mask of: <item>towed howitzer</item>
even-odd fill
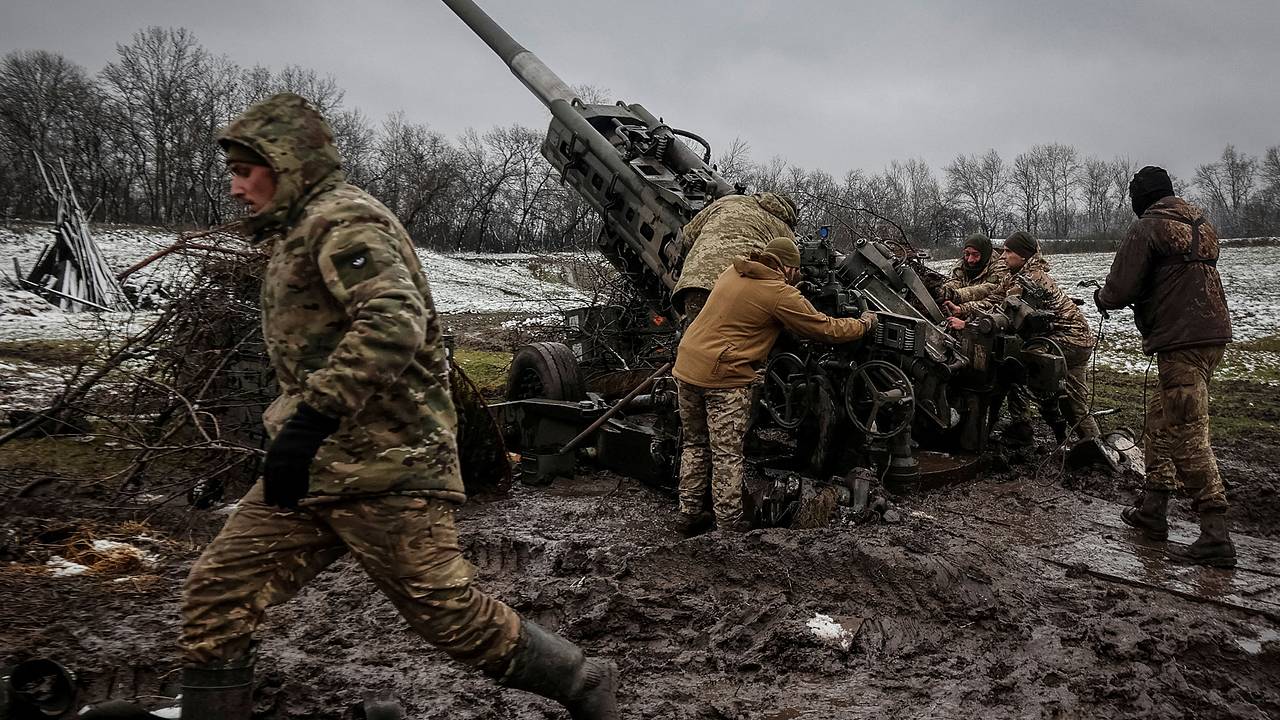
[[[587,105],[532,52],[519,45],[471,0],[444,0],[551,112],[552,118],[540,151],[559,173],[601,216],[598,248],[661,322],[640,332],[628,326],[625,341],[655,331],[662,352],[643,358],[633,347],[611,346],[598,353],[589,347],[600,338],[588,328],[610,309],[596,307],[567,314],[567,325],[578,333],[567,344],[537,343],[517,351],[509,377],[508,402],[493,406],[516,448],[553,450],[526,454],[525,465],[538,477],[571,471],[574,458],[554,451],[609,411],[603,397],[586,393],[581,371],[617,370],[613,357],[638,381],[639,366],[657,367],[671,358],[678,315],[670,299],[682,266],[682,228],[712,200],[746,188],[733,186],[712,167],[710,144],[693,133],[672,128],[639,104]],[[944,318],[926,281],[928,270],[917,256],[900,257],[882,242],[859,242],[850,254],[836,253],[825,233],[817,240],[800,242],[805,279],[799,289],[827,314],[847,317],[868,308],[879,312],[880,323],[872,339],[845,347],[787,340],[779,344],[766,369],[761,403],[776,425],[792,432],[808,471],[840,472],[839,463],[878,464],[894,479],[908,482],[919,476],[912,429],[922,429],[921,438],[960,434],[959,448],[976,451],[985,444],[988,401],[999,361],[1019,352],[1003,346],[1004,322],[986,336],[975,332],[956,338],[943,331]],[[628,408],[628,412],[650,411],[654,418],[640,423],[621,416],[608,418],[584,453],[600,464],[660,484],[669,484],[679,447],[674,383],[669,376]],[[837,457],[830,448],[852,446],[854,456]],[[703,146],[701,156],[682,142],[683,137]],[[807,424],[821,424],[823,432],[808,432]]]

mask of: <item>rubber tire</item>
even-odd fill
[[[513,357],[508,374],[506,396],[508,400],[538,398],[568,401],[578,401],[586,398],[585,386],[577,360],[571,350],[565,344],[554,342],[538,342],[521,347]],[[539,387],[531,388],[531,380],[535,377]]]

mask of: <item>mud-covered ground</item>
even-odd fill
[[[1034,456],[984,479],[898,500],[903,522],[803,530],[769,529],[682,539],[674,535],[672,499],[631,481],[599,472],[539,489],[517,486],[508,497],[473,500],[462,512],[461,527],[482,588],[620,665],[625,718],[784,720],[796,718],[1255,718],[1280,717],[1280,622],[1273,618],[1101,579],[1052,555],[1075,538],[1125,535],[1086,519],[1104,498],[1127,502],[1130,484],[1092,475],[1056,478],[1056,463]],[[107,449],[72,441],[66,452],[22,440],[0,449],[0,490],[8,503],[0,527],[0,664],[43,654],[77,670],[85,701],[134,696],[154,705],[177,690],[176,601],[182,576],[225,515],[174,504],[155,512],[153,495],[120,496],[112,485],[53,480],[12,501],[17,490],[53,470],[39,458],[103,452]],[[262,634],[256,704],[261,718],[339,718],[349,704],[371,696],[395,697],[413,718],[565,718],[552,704],[492,684],[419,641],[352,562],[342,560],[290,603],[272,610]],[[1274,494],[1278,485],[1275,446],[1221,448],[1240,498]],[[79,554],[93,570],[81,575],[51,578],[39,565],[53,555],[74,556],[88,537],[130,541],[158,558],[156,566]],[[1277,519],[1242,515],[1235,522],[1258,535],[1275,532]],[[832,618],[835,637],[822,640],[810,626],[818,613]],[[1212,588],[1222,571],[1193,571],[1192,582]]]

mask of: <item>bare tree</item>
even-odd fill
[[[134,161],[135,179],[141,186],[147,205],[147,218],[151,223],[172,224],[183,221],[190,207],[183,180],[198,164],[195,149],[210,143],[210,134],[188,121],[201,100],[201,81],[209,69],[209,57],[191,32],[183,28],[167,29],[153,26],[137,32],[128,45],[117,45],[117,61],[106,66],[102,73],[113,102],[119,109],[120,129],[129,142]]]
[[[1047,171],[1044,146],[1036,146],[1015,156],[1010,173],[1011,195],[1012,204],[1018,212],[1023,229],[1035,235],[1039,234]]]
[[[1242,216],[1245,206],[1249,202],[1257,177],[1259,164],[1256,158],[1238,152],[1233,145],[1227,144],[1218,162],[1197,166],[1195,184],[1202,194],[1202,200],[1208,207],[1220,229],[1233,234],[1243,229]]]
[[[1073,146],[1057,143],[1043,146],[1045,174],[1045,188],[1052,231],[1056,237],[1063,238],[1069,235],[1075,207],[1075,196],[1079,186],[1081,165],[1077,151]]]
[[[992,149],[981,155],[959,155],[946,169],[948,192],[972,217],[982,232],[988,235],[995,234],[1001,213],[1001,207],[1009,182],[1009,178],[1002,159],[996,150]]]
[[[1081,174],[1081,183],[1089,229],[1096,234],[1107,234],[1110,230],[1110,220],[1114,206],[1112,195],[1114,184],[1111,163],[1091,157],[1085,160]]]
[[[715,161],[715,165],[721,174],[731,183],[740,182],[745,182],[753,168],[750,158],[750,144],[740,137],[735,137],[717,157]]]

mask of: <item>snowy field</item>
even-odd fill
[[[531,317],[505,320],[504,325],[553,323],[560,311],[588,304],[591,299],[580,289],[597,259],[569,254],[442,254],[419,251],[432,285],[437,307],[443,313],[515,313]],[[131,313],[63,313],[31,293],[12,289],[4,276],[12,276],[15,259],[25,274],[34,265],[50,236],[48,226],[31,226],[14,230],[0,228],[0,343],[45,340],[94,340],[138,331],[154,317],[154,310]],[[1226,247],[1218,266],[1226,286],[1236,339],[1218,375],[1220,379],[1253,379],[1273,384],[1280,378],[1280,353],[1244,348],[1240,344],[1280,334],[1280,292],[1276,292],[1274,278],[1280,277],[1280,247]],[[31,407],[47,397],[68,368],[46,367],[12,358],[0,360],[0,408]],[[118,272],[172,243],[176,235],[155,229],[95,228],[95,236],[108,263]],[[1104,279],[1111,261],[1111,253],[1048,255],[1054,276],[1068,293],[1089,301],[1083,306],[1095,330],[1101,321],[1091,303],[1092,289],[1079,283]],[[1097,358],[1101,365],[1142,375],[1148,366],[1129,310],[1115,312],[1102,328],[1104,339]],[[132,275],[127,281],[145,295],[161,296],[166,288],[176,291],[193,276],[193,259],[171,255]],[[949,260],[930,263],[946,272],[956,261]],[[237,240],[224,239],[216,241],[239,245]]]
[[[565,274],[571,271],[575,255],[564,253],[550,257],[525,254],[444,254],[417,251],[428,273],[437,308],[442,314],[504,312],[548,314],[587,304],[588,297],[566,281]],[[103,324],[140,326],[152,317],[147,313],[63,314],[32,294],[5,289],[0,289],[0,341],[91,338],[99,336]],[[177,240],[176,234],[154,229],[94,228],[94,236],[108,264],[118,273]],[[37,226],[26,230],[0,229],[0,274],[11,276],[15,259],[24,273],[29,273],[50,237],[48,228]],[[192,277],[194,259],[171,254],[132,275],[125,281],[147,295],[166,288],[178,288]],[[242,248],[240,241],[210,238],[198,241],[212,244],[218,242]]]

